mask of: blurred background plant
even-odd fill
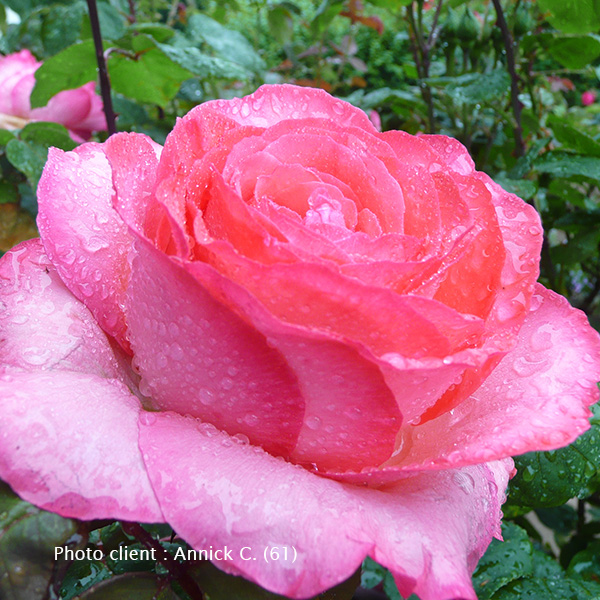
[[[98,11],[118,131],[144,132],[161,144],[177,118],[202,101],[244,95],[264,83],[286,82],[320,87],[363,108],[380,128],[451,135],[466,145],[479,168],[536,207],[544,221],[545,235],[540,280],[586,311],[593,325],[600,328],[600,107],[597,94],[600,75],[600,0],[97,0]],[[591,430],[567,449],[518,457],[519,472],[510,486],[504,544],[494,542],[480,564],[473,581],[482,600],[600,598],[600,413],[596,411]],[[179,567],[167,558],[155,564],[105,560],[55,564],[49,547],[69,540],[73,547],[158,546],[172,553],[179,543],[164,527],[133,528],[119,523],[79,523],[40,512],[2,488],[0,492],[0,598],[35,600],[46,598],[111,598],[128,589],[128,598],[195,598],[188,585],[190,579],[212,600],[224,598],[271,599],[271,594],[202,565]],[[0,0],[0,53],[10,54],[26,48],[42,61],[30,99],[32,108],[44,106],[57,93],[96,80],[97,69],[90,21],[85,0]],[[0,142],[0,252],[35,234],[36,186],[50,145],[71,149],[75,143],[61,124],[1,121]],[[362,585],[355,597],[400,598],[389,574],[369,559],[362,569]],[[361,574],[321,598],[352,598]],[[109,134],[100,131],[95,138],[101,141]]]

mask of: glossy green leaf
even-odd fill
[[[192,74],[202,78],[227,79],[234,79],[247,80],[251,74],[245,68],[238,64],[224,58],[214,57],[202,52],[198,48],[192,47],[175,47],[164,44],[157,44],[157,46],[172,61]]]
[[[538,0],[539,9],[543,12],[548,11],[552,14],[549,18],[550,23],[559,30],[566,33],[586,33],[598,30],[600,27],[600,0]]]
[[[10,163],[21,172],[25,174],[33,188],[36,188],[44,166],[47,159],[48,147],[46,146],[31,142],[27,142],[15,139],[10,141],[6,147],[6,155]]]
[[[5,600],[43,600],[46,596],[47,587],[53,571],[55,546],[63,546],[76,531],[76,522],[54,514],[39,510],[15,496],[5,484],[0,483],[0,599]]]
[[[447,89],[457,104],[475,104],[502,99],[509,89],[510,85],[510,79],[507,72],[503,69],[497,69],[486,74],[479,75],[471,82],[465,85],[457,85],[451,84]]]
[[[598,600],[600,593],[600,584],[572,578],[566,579],[558,578],[554,579],[548,578],[523,578],[510,583],[493,596],[491,600]]]
[[[517,473],[510,483],[508,503],[516,505],[535,508],[561,505],[573,497],[586,497],[600,487],[600,405],[590,407],[594,415],[591,420],[592,427],[572,444],[564,448],[547,452],[533,452],[515,458]]]
[[[362,587],[369,589],[381,584],[389,600],[402,600],[392,575],[390,571],[373,560],[368,556],[363,562],[362,568],[361,583]]]
[[[81,1],[68,6],[58,5],[51,6],[42,23],[41,36],[45,50],[52,56],[65,49],[79,40],[82,21],[87,9],[85,2]]]
[[[594,157],[600,157],[600,143],[589,135],[570,125],[560,118],[553,115],[548,119],[548,123],[552,129],[554,136],[565,148],[573,150],[579,153]]]
[[[60,592],[61,596],[61,600],[71,600],[96,584],[112,577],[112,573],[105,564],[100,561],[92,560],[74,560],[70,566],[64,578],[63,578]]]
[[[73,141],[65,127],[58,123],[46,122],[34,122],[26,125],[20,132],[19,137],[22,140],[37,143],[48,147],[53,146],[67,151],[72,150],[78,145]]]
[[[84,42],[72,45],[56,55],[46,60],[36,72],[36,84],[31,95],[31,107],[45,106],[50,98],[62,90],[76,88],[96,79],[96,61],[93,41],[89,40]]]
[[[504,176],[496,176],[494,179],[501,187],[507,191],[516,195],[525,200],[532,198],[535,194],[537,190],[536,184],[532,181],[524,179],[520,180],[511,179]]]
[[[533,163],[534,168],[539,172],[552,174],[558,177],[568,177],[579,176],[588,177],[600,181],[600,158],[584,156],[576,156],[566,153],[557,151],[553,151],[545,154]]]
[[[587,35],[582,35],[553,37],[551,42],[548,47],[548,51],[552,57],[564,66],[570,69],[582,69],[593,62],[600,54],[600,37],[592,33]]]
[[[502,526],[503,542],[494,539],[481,559],[473,576],[473,581],[479,600],[489,600],[501,588],[514,580],[533,573],[533,566],[532,561],[533,547],[525,531],[513,523],[504,522]]]
[[[218,54],[217,55],[234,63],[238,64],[252,72],[259,72],[265,68],[264,63],[248,40],[239,32],[225,27],[216,21],[203,14],[195,13],[189,18],[188,27],[188,35],[195,41],[202,41]]]
[[[161,50],[153,39],[145,35],[138,35],[135,39],[138,46],[138,54],[134,57],[118,53],[112,53],[109,58],[108,65],[109,73],[114,91],[139,102],[155,104],[164,107],[175,96],[182,82],[192,77],[192,73],[175,62]],[[147,47],[139,51],[139,45],[143,43]]]
[[[590,581],[600,581],[600,541],[594,541],[584,550],[576,554],[570,562],[567,571],[569,574],[578,576]]]

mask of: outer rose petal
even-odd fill
[[[110,166],[101,145],[92,143],[79,146],[72,153],[50,148],[48,160],[38,187],[39,210],[38,225],[46,251],[66,285],[76,297],[85,303],[104,330],[114,336],[124,348],[128,347],[123,309],[126,287],[129,275],[128,253],[132,244],[132,238],[123,222],[112,206],[113,187]]]
[[[571,307],[564,298],[538,284],[529,313],[522,327],[514,350],[509,352],[477,391],[453,410],[422,425],[405,428],[404,451],[388,462],[409,471],[427,468],[444,468],[476,463],[532,450],[550,450],[566,445],[589,428],[588,418],[591,414],[587,407],[599,399],[596,382],[600,380],[600,369],[597,358],[600,354],[600,336],[588,324],[584,313]]]
[[[220,568],[252,579],[269,590],[295,598],[311,597],[340,582],[352,574],[367,554],[392,570],[403,596],[415,592],[423,600],[476,599],[469,576],[493,536],[499,533],[500,503],[512,466],[511,459],[499,463],[419,475],[381,491],[343,484],[322,478],[246,444],[241,444],[207,424],[171,413],[146,413],[142,415],[140,442],[153,485],[168,521],[181,536],[197,549],[212,547],[231,549],[233,561],[217,562]],[[273,546],[288,548],[288,559],[265,562],[263,552]],[[243,548],[257,560],[242,560],[239,551]]]
[[[0,280],[5,308],[0,320],[0,340],[7,340],[0,348],[4,374],[0,376],[0,477],[9,483],[19,495],[45,509],[67,516],[84,519],[115,518],[146,521],[164,521],[152,490],[140,455],[137,423],[140,404],[128,386],[132,384],[126,361],[115,351],[86,308],[68,292],[45,255],[38,239],[17,246],[0,260]]]

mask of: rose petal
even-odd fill
[[[599,399],[596,382],[600,381],[600,370],[597,359],[600,354],[600,336],[589,326],[584,313],[571,307],[565,299],[538,284],[529,313],[520,331],[515,349],[509,352],[476,392],[453,410],[422,425],[407,428],[403,431],[406,451],[395,456],[388,464],[398,465],[407,470],[465,465],[535,450],[550,450],[566,445],[589,428],[588,418],[591,414],[587,407]]]
[[[140,240],[137,244],[127,302],[129,337],[142,378],[142,391],[152,396],[156,407],[196,416],[227,430],[231,434],[244,434],[256,443],[261,443],[274,454],[288,454],[295,444],[304,414],[304,403],[294,375],[276,350],[270,347],[264,337],[184,271],[181,267],[145,241]]]
[[[320,89],[283,85],[260,86],[257,91],[243,98],[236,98],[229,100],[212,100],[189,112],[186,118],[202,120],[205,110],[211,110],[222,114],[242,125],[249,125],[259,127],[270,127],[287,119],[318,118],[331,119],[347,127],[352,126],[363,129],[370,133],[378,132],[363,111],[346,102],[337,99]]]
[[[141,405],[129,387],[133,387],[132,374],[119,350],[113,348],[86,308],[68,292],[44,253],[38,239],[17,246],[0,260],[1,293],[6,306],[0,321],[0,333],[3,373],[0,377],[0,478],[8,482],[21,497],[43,508],[66,516],[83,519],[114,518],[151,522],[164,520],[149,483],[138,446],[138,415]]]
[[[110,167],[101,145],[89,143],[78,147],[72,152],[64,152],[55,148],[50,149],[48,159],[38,186],[39,213],[37,222],[45,249],[61,277],[71,292],[87,306],[104,330],[115,337],[124,348],[128,347],[123,309],[126,288],[129,272],[128,254],[132,240],[127,228],[112,206],[112,179]]]
[[[422,600],[476,599],[469,576],[493,536],[499,533],[500,502],[513,461],[420,475],[383,490],[373,490],[327,480],[236,440],[199,421],[170,413],[142,414],[140,442],[153,485],[167,519],[177,532],[196,549],[231,549],[232,561],[214,561],[221,569],[245,576],[274,592],[295,598],[311,597],[344,580],[354,572],[367,554],[391,569],[404,597],[416,592]],[[278,548],[280,560],[269,560],[269,550]],[[242,560],[249,555],[256,560]]]

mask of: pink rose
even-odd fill
[[[50,99],[47,106],[31,109],[30,96],[35,84],[35,72],[41,65],[27,49],[7,56],[0,56],[0,128],[5,129],[23,128],[30,121],[50,121],[62,124],[69,130],[74,140],[80,142],[89,139],[93,132],[107,130],[106,122],[100,97],[95,92],[95,82],[90,82],[79,88],[60,92]]]
[[[247,98],[206,102],[179,121],[162,149],[142,134],[116,134],[103,144],[85,144],[68,153],[53,148],[38,188],[40,239],[20,244],[0,261],[4,311],[0,319],[4,374],[1,380],[0,474],[22,497],[46,509],[81,519],[108,518],[168,523],[195,548],[230,548],[233,556],[218,567],[246,577],[275,592],[297,598],[310,597],[350,576],[367,554],[391,569],[404,597],[416,592],[422,600],[475,599],[470,574],[493,536],[499,536],[500,510],[515,453],[565,446],[586,429],[600,374],[600,341],[582,313],[536,282],[543,228],[534,209],[475,169],[463,145],[444,136],[413,136],[397,131],[379,133],[363,112],[317,89],[266,85]],[[288,547],[288,559],[264,562],[264,547]]]
[[[597,94],[596,91],[592,90],[588,90],[588,91],[583,92],[581,96],[581,102],[583,106],[588,106],[592,104],[596,101]]]

